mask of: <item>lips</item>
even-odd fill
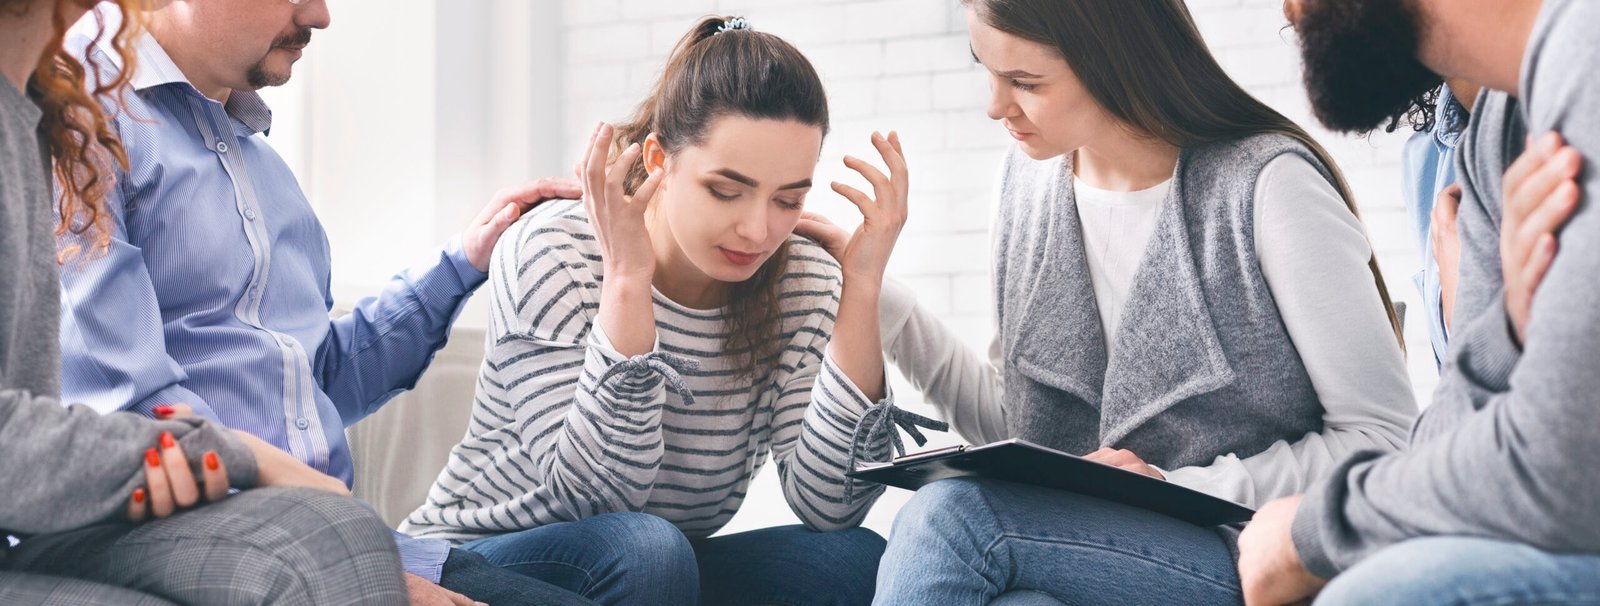
[[[726,248],[718,247],[720,252],[733,264],[741,266],[746,266],[754,264],[759,261],[761,257],[761,253],[750,253],[731,250]]]
[[[1022,141],[1034,135],[1031,133],[1024,133],[1017,131],[1008,129],[1008,134],[1018,141]]]

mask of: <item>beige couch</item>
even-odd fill
[[[396,526],[423,501],[430,487],[447,460],[450,449],[464,437],[470,413],[475,383],[483,357],[484,330],[457,327],[415,389],[397,397],[380,410],[347,430],[355,465],[354,496],[367,500],[391,526]]]

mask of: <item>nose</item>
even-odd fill
[[[301,5],[297,11],[295,17],[296,24],[302,28],[319,29],[325,29],[331,25],[331,15],[325,0],[312,0]]]
[[[739,238],[758,246],[766,241],[768,233],[768,220],[767,204],[752,204],[750,209],[743,213],[734,227],[735,233]]]
[[[1009,87],[998,81],[998,77],[991,75],[990,80],[991,98],[986,113],[989,118],[996,121],[1001,120],[1013,114],[1015,106]]]

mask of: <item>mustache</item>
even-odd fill
[[[277,48],[285,47],[290,48],[295,48],[307,46],[311,40],[312,32],[311,28],[302,28],[294,33],[280,37],[273,42],[272,47]]]

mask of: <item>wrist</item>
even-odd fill
[[[637,267],[624,264],[614,264],[606,261],[602,266],[602,276],[607,284],[615,282],[627,285],[635,285],[642,284],[648,287],[653,280],[654,266]]]
[[[847,291],[853,289],[863,293],[877,293],[881,291],[885,275],[882,270],[873,271],[869,270],[851,270],[847,269],[842,272],[843,283]]]

